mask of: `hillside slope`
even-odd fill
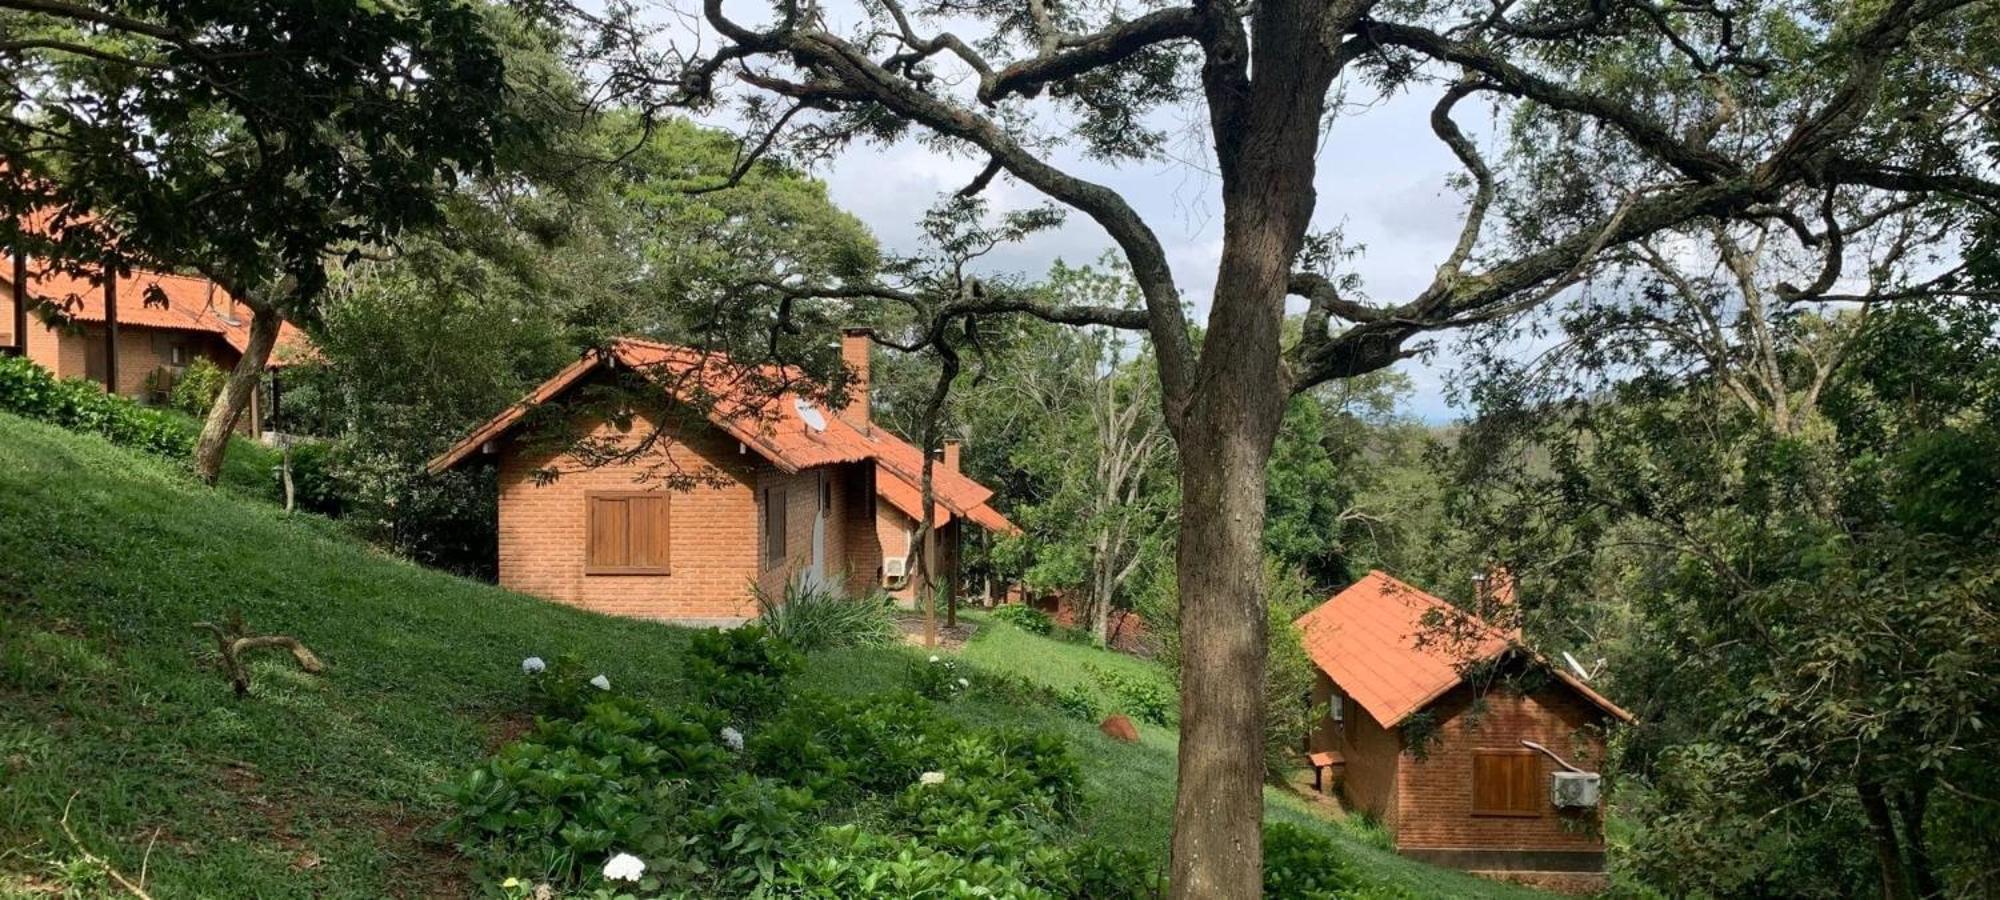
[[[687,630],[588,614],[415,567],[350,540],[332,523],[197,485],[171,465],[0,413],[0,848],[0,897],[63,889],[116,894],[58,827],[62,813],[87,848],[162,896],[430,896],[474,893],[468,868],[434,833],[451,809],[440,788],[522,727],[520,659],[570,654],[603,671],[619,689],[676,700]],[[960,700],[949,711],[971,722],[1007,721],[1060,731],[1082,750],[1087,764],[1086,828],[1163,854],[1172,794],[1172,734],[1148,727],[1140,745],[1111,745],[1089,725],[1051,711]],[[328,663],[324,676],[305,675],[280,653],[255,662],[253,697],[237,701],[216,669],[213,642],[190,626],[239,612],[252,632],[294,634]],[[1521,896],[1527,893],[1415,864],[1368,845],[1339,826],[1320,825],[1350,844],[1357,861],[1387,881],[1430,896]],[[880,649],[817,655],[808,680],[862,693],[902,685],[912,652]],[[967,654],[980,666],[1005,662],[988,650]],[[1047,653],[1099,653],[1062,644]],[[1300,818],[1296,805],[1280,804],[1277,815]]]

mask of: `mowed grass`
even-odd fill
[[[524,727],[521,658],[570,654],[608,675],[616,690],[677,702],[688,630],[594,615],[427,570],[373,551],[324,519],[282,514],[255,485],[269,458],[240,455],[224,491],[202,488],[174,465],[0,413],[0,896],[121,893],[82,858],[86,848],[163,897],[357,897],[477,894],[468,866],[436,834],[452,810],[442,787]],[[1053,710],[964,699],[947,708],[968,724],[1019,724],[1066,734],[1086,763],[1086,829],[1164,858],[1174,788],[1173,735],[1144,725],[1140,744],[1120,746]],[[1089,676],[1081,664],[1146,667],[1147,663],[990,624],[964,654],[978,667],[1049,679]],[[1315,819],[1287,795],[1272,793],[1272,815],[1311,821],[1346,843],[1357,861],[1383,879],[1428,896],[1526,896],[1525,892],[1405,861],[1371,845],[1364,832]],[[253,632],[296,635],[328,664],[324,676],[303,675],[282,652],[256,658],[252,697],[236,700],[217,668],[212,640],[191,626],[238,613]],[[862,693],[900,687],[924,654],[899,647],[815,655],[804,680],[813,686]],[[66,810],[83,848],[73,846],[57,823]]]

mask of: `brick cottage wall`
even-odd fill
[[[609,614],[692,622],[732,623],[756,616],[756,606],[749,587],[761,573],[760,518],[755,487],[771,467],[759,457],[738,453],[738,443],[710,427],[679,428],[662,446],[679,471],[714,473],[719,481],[678,492],[634,480],[652,460],[567,472],[552,484],[536,485],[533,472],[556,461],[553,451],[528,452],[519,442],[507,445],[499,465],[498,563],[501,586]],[[585,575],[587,492],[596,490],[630,491],[661,489],[669,498],[671,575]],[[636,440],[651,427],[643,419],[624,435],[603,422],[589,427],[590,435]],[[803,520],[810,538],[809,506]]]
[[[848,595],[855,597],[866,597],[880,587],[883,545],[876,521],[878,513],[874,482],[876,474],[873,464],[853,465],[851,475],[842,479],[836,497],[838,519],[841,523],[843,553],[839,567],[847,577]]]
[[[1325,672],[1316,672],[1313,694],[1314,706],[1321,714],[1309,737],[1309,749],[1314,752],[1333,751],[1340,753],[1345,761],[1342,771],[1341,790],[1350,808],[1376,817],[1391,830],[1395,829],[1399,815],[1398,794],[1402,747],[1399,735],[1384,728],[1358,704],[1349,699],[1344,702],[1345,727],[1337,726],[1329,714],[1329,700],[1338,690]]]
[[[1423,762],[1406,753],[1398,772],[1399,816],[1395,833],[1398,851],[1451,850],[1557,851],[1551,858],[1567,854],[1601,854],[1604,846],[1601,831],[1602,811],[1560,812],[1544,798],[1537,816],[1473,816],[1472,756],[1479,750],[1522,751],[1521,739],[1539,742],[1583,769],[1598,770],[1605,756],[1597,711],[1570,691],[1550,687],[1525,697],[1501,688],[1487,691],[1475,716],[1471,688],[1460,686],[1429,709],[1441,724]],[[1557,764],[1536,752],[1540,786],[1545,793]],[[1522,866],[1479,864],[1477,856],[1467,856],[1462,868],[1554,867],[1545,860]]]
[[[118,342],[119,368],[115,394],[144,402],[148,400],[148,381],[155,371],[170,366],[174,345],[186,346],[189,360],[202,355],[226,372],[234,366],[240,355],[218,338],[200,333],[129,325],[120,327]],[[28,325],[28,358],[61,378],[89,378],[98,381],[103,375],[91,371],[90,359],[102,357],[106,328],[97,324],[83,324],[57,329],[31,318]],[[260,403],[254,398],[238,425],[238,432],[254,435],[260,431],[262,412]],[[11,321],[11,312],[1,317]]]
[[[813,525],[820,501],[821,478],[827,479],[831,503],[827,519],[825,538],[826,576],[838,579],[845,557],[845,522],[841,514],[843,499],[842,482],[853,478],[853,466],[831,466],[787,474],[767,465],[759,468],[756,482],[760,507],[757,513],[760,567],[757,578],[758,588],[773,597],[782,597],[786,583],[810,567],[813,553]],[[770,564],[764,543],[762,504],[775,490],[782,490],[787,509],[785,555],[782,563]]]

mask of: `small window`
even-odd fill
[[[670,526],[668,497],[663,494],[646,492],[592,492],[586,495],[587,513],[587,533],[586,574],[670,574],[669,563]]]
[[[1345,723],[1345,707],[1344,696],[1337,691],[1329,698],[1329,716],[1336,725],[1341,725]]]
[[[1472,777],[1472,814],[1476,816],[1539,816],[1546,802],[1541,797],[1542,777],[1540,756],[1533,750],[1474,751]]]
[[[766,564],[774,566],[783,562],[787,554],[786,543],[787,520],[786,513],[786,491],[781,488],[767,488],[765,492],[764,513]]]

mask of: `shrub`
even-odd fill
[[[168,405],[192,416],[201,417],[206,415],[216,397],[223,391],[229,375],[207,357],[197,357],[186,368],[172,386],[168,395]]]
[[[505,869],[524,865],[557,882],[573,881],[616,847],[660,858],[671,848],[671,818],[687,799],[725,775],[731,762],[712,731],[696,716],[673,715],[630,698],[611,697],[589,704],[578,718],[542,719],[528,735],[504,748],[484,766],[475,769],[448,790],[460,812],[446,827],[489,864]]]
[[[183,459],[191,455],[198,433],[195,424],[167,413],[144,407],[129,399],[106,393],[97,383],[81,379],[60,379],[25,358],[0,356],[0,410],[75,431],[99,434],[115,444],[170,458]]]
[[[1329,900],[1350,896],[1360,882],[1341,850],[1330,838],[1290,823],[1267,823],[1264,829],[1264,860],[1263,883],[1265,896],[1304,900]]]
[[[789,680],[804,667],[800,654],[783,641],[772,637],[761,625],[747,625],[729,630],[713,629],[695,633],[686,662],[688,678],[703,699],[719,708],[755,718],[775,708],[784,700]]]
[[[1051,699],[1054,705],[1065,714],[1084,721],[1096,721],[1100,714],[1098,699],[1090,689],[1081,685],[1072,685],[1052,691]]]
[[[1171,688],[1161,680],[1132,675],[1088,664],[1088,670],[1119,704],[1121,711],[1141,720],[1163,726],[1171,724],[1176,712],[1177,698]]]
[[[294,440],[290,449],[292,477],[296,504],[299,509],[332,517],[341,514],[343,505],[342,487],[333,470],[331,446],[321,441]],[[282,498],[283,459],[271,470],[278,498]]]
[[[708,897],[972,896],[1133,898],[1154,895],[1157,866],[1139,856],[1071,842],[1082,797],[1080,763],[1061,737],[1020,730],[967,728],[912,693],[852,699],[802,693],[745,736],[741,757],[724,748],[731,736],[711,711],[668,711],[628,696],[578,688],[586,668],[566,660],[528,666],[540,707],[560,711],[450,788],[460,812],[447,827],[491,880],[528,874],[584,896],[604,896],[603,863],[618,854],[633,854],[646,865],[639,892]],[[736,665],[781,643],[740,631],[703,637],[703,656],[722,679],[770,677],[760,665]]]
[[[1040,610],[1024,604],[1009,604],[1000,606],[992,611],[991,617],[999,621],[1004,622],[1031,633],[1044,636],[1049,635],[1054,627],[1054,622],[1048,614]]]
[[[774,597],[760,589],[755,591],[760,611],[759,622],[772,636],[783,640],[799,651],[808,653],[828,649],[884,646],[895,642],[899,636],[892,599],[880,593],[862,599],[845,599],[825,589],[795,582],[787,586],[782,597]]]
[[[971,681],[958,660],[932,655],[924,662],[912,664],[911,677],[913,687],[918,694],[930,700],[940,701],[952,699],[971,687]]]

